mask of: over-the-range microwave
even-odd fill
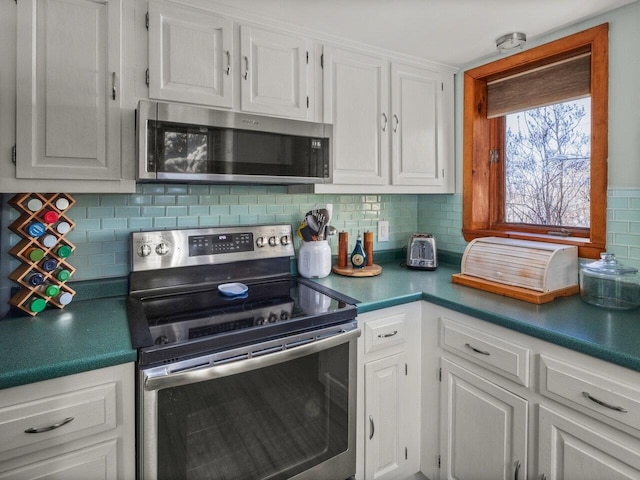
[[[296,184],[331,183],[331,145],[332,129],[331,125],[218,110],[182,104],[140,100],[136,113],[137,179],[142,182],[151,182],[281,184]]]

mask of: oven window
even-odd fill
[[[163,173],[253,175],[317,177],[323,177],[325,166],[328,162],[328,140],[321,138],[310,138],[262,132],[238,130],[227,128],[203,127],[180,124],[158,122],[156,137],[156,170]]]
[[[349,344],[347,343],[313,354],[273,366],[203,382],[158,391],[158,479],[223,479],[228,480],[287,479],[316,465],[346,450],[348,446]]]

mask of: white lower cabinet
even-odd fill
[[[526,479],[527,447],[528,401],[470,371],[444,358],[442,362],[441,459],[441,466],[446,474],[444,478],[453,479],[493,480]]]
[[[504,328],[444,308],[430,305],[423,322],[437,322],[439,326],[440,382],[440,397],[439,478],[462,480],[530,479],[543,480],[597,480],[640,479],[640,373]],[[423,472],[426,464],[423,458]]]
[[[0,479],[69,479],[74,480],[135,479],[135,456],[134,369],[133,362],[7,389],[0,391]]]
[[[603,424],[586,417],[558,412],[542,404],[539,409],[539,430],[538,453],[539,463],[538,470],[540,474],[538,478],[549,480],[619,480],[640,479],[640,440],[610,428]]]
[[[358,453],[357,479],[362,480],[402,480],[420,470],[420,326],[420,302],[363,314],[358,317],[360,326],[363,332],[359,340],[358,405],[357,449]]]

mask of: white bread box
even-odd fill
[[[462,284],[536,303],[545,303],[559,296],[573,295],[579,291],[578,280],[578,250],[576,246],[531,241],[497,237],[486,237],[472,240],[466,247],[461,264],[461,273],[453,276],[454,283]]]

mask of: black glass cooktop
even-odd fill
[[[221,350],[335,324],[355,317],[355,300],[344,298],[314,283],[304,283],[294,278],[283,279],[241,284],[247,287],[246,292],[231,296],[221,293],[217,285],[204,289],[143,298],[129,298],[128,306],[133,346],[139,349],[141,362],[150,363],[171,361],[197,354]],[[244,288],[240,286],[236,290],[241,293]]]

